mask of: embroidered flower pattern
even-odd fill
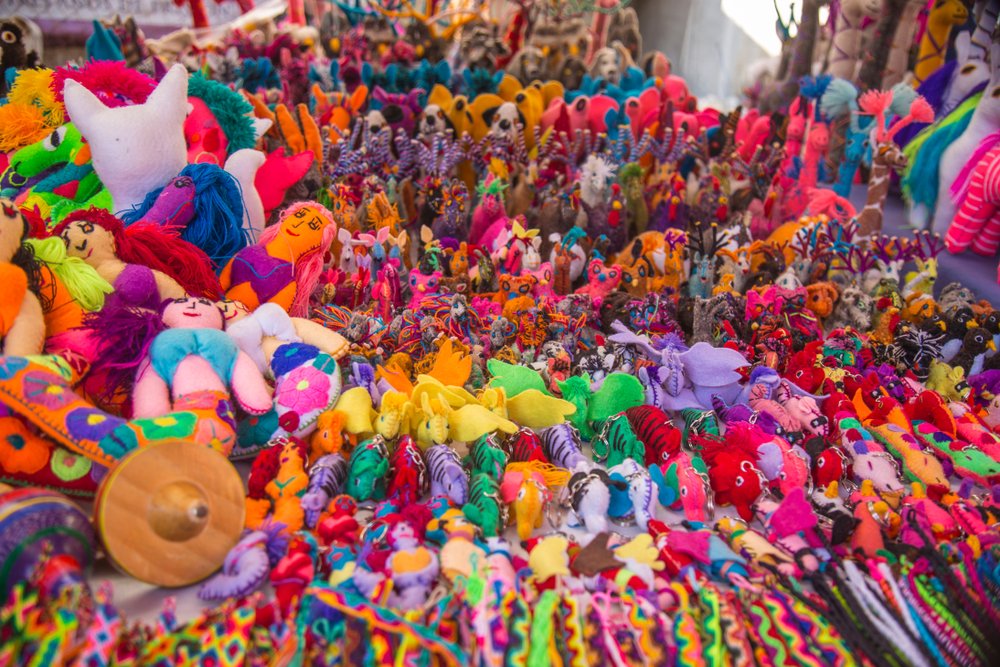
[[[275,392],[278,405],[289,408],[301,414],[327,407],[330,400],[329,390],[331,385],[329,378],[318,370],[310,366],[305,366],[297,369],[288,374],[278,385]]]

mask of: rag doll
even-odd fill
[[[348,352],[348,341],[340,335],[311,320],[291,317],[277,304],[267,302],[250,314],[237,302],[228,301],[220,304],[226,317],[226,331],[263,374],[274,380],[274,404],[267,413],[242,419],[238,427],[239,441],[231,456],[236,457],[251,454],[277,437],[288,436],[307,438],[316,430],[320,415],[334,407],[341,393],[341,374],[336,361]]]
[[[179,237],[173,229],[142,223],[126,227],[116,217],[101,209],[92,208],[71,213],[52,233],[65,241],[68,256],[82,259],[115,288],[115,295],[122,303],[156,310],[164,299],[180,298],[186,294],[213,297],[219,293],[218,280],[211,269],[211,262],[204,252]]]
[[[11,200],[0,200],[0,283],[3,287],[0,303],[0,337],[3,355],[28,355],[41,353],[45,337],[44,304],[38,293],[40,287],[41,271],[32,249],[24,244],[29,231],[27,221]]]
[[[222,331],[223,313],[208,299],[188,297],[166,302],[160,315],[167,329],[154,337],[141,363],[133,396],[135,418],[129,420],[100,410],[69,387],[70,371],[56,360],[47,363],[24,357],[6,357],[0,379],[0,401],[10,413],[26,421],[56,443],[108,468],[134,449],[168,441],[184,440],[194,445],[209,446],[228,455],[235,444],[236,432],[232,398],[248,414],[262,414],[272,407],[269,387],[251,359]]]
[[[228,299],[240,302],[251,310],[266,302],[276,303],[292,315],[303,316],[307,313],[310,298],[318,283],[326,252],[335,238],[337,229],[332,212],[316,202],[299,202],[286,209],[281,215],[277,223],[267,228],[257,244],[249,246],[236,254],[220,274],[220,283]]]

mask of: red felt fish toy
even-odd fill
[[[717,503],[722,506],[733,505],[743,520],[750,521],[753,517],[753,505],[764,491],[766,482],[762,473],[751,456],[744,451],[732,447],[721,437],[692,435],[691,440],[694,447],[701,450],[701,454],[707,465],[710,483]]]

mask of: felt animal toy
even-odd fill
[[[426,458],[429,471],[431,493],[431,497],[443,497],[456,506],[460,507],[468,501],[469,480],[462,467],[460,458],[450,446],[443,444],[436,444],[426,449]]]
[[[398,442],[391,456],[389,463],[389,477],[386,487],[386,497],[391,501],[403,506],[411,505],[418,502],[423,496],[428,486],[427,466],[422,452],[408,436],[403,436]]]
[[[681,510],[689,521],[705,522],[713,514],[714,506],[706,466],[701,457],[682,451],[678,451],[663,462],[650,467],[651,478],[658,490],[658,499],[661,505],[669,509]]]
[[[646,401],[665,410],[676,410],[688,407],[707,407],[711,405],[712,395],[718,395],[728,402],[733,400],[739,392],[737,368],[748,365],[745,359],[739,352],[726,348],[714,348],[706,343],[697,343],[689,349],[675,338],[664,338],[657,342],[659,349],[648,339],[628,332],[625,327],[617,324],[613,327],[616,332],[609,338],[615,342],[634,346],[660,365],[638,371],[641,380],[644,375],[648,382],[646,386],[647,392],[654,400]]]
[[[140,223],[126,227],[116,218],[104,210],[91,208],[71,213],[52,231],[65,242],[69,256],[80,258],[96,269],[101,276],[115,287],[117,298],[130,305],[156,309],[164,299],[177,298],[186,295],[216,297],[219,292],[218,280],[211,270],[211,261],[205,253],[179,237],[174,229],[146,223]]]
[[[857,482],[872,484],[881,494],[900,494],[903,490],[898,462],[874,438],[855,417],[845,413],[839,416],[838,423],[842,448],[851,463],[851,474]]]
[[[913,70],[915,83],[919,85],[944,63],[951,32],[954,26],[962,26],[968,19],[969,13],[965,3],[957,0],[935,0],[927,19],[927,23]]]
[[[898,16],[890,47],[882,73],[881,88],[887,89],[903,81],[909,70],[908,66],[910,55],[919,27],[919,15],[928,5],[922,0],[904,0],[901,11]]]
[[[463,512],[468,520],[479,527],[485,537],[496,537],[507,523],[507,505],[501,502],[500,487],[494,479],[485,473],[480,473],[473,476],[469,488],[469,502],[462,507]]]
[[[587,295],[597,306],[610,293],[616,289],[621,282],[621,268],[617,265],[606,266],[601,259],[592,259],[587,268],[588,284],[580,288],[574,293]]]
[[[659,492],[647,469],[633,459],[627,459],[608,470],[611,480],[627,483],[627,488],[623,493],[618,486],[612,488],[609,515],[615,518],[633,518],[642,529],[646,530],[650,520],[654,519],[657,500]]]
[[[564,486],[570,475],[565,471],[550,469],[546,466],[533,464],[514,463],[507,466],[500,489],[502,499],[511,506],[520,540],[530,539],[533,530],[542,526],[543,512],[547,503],[551,502],[554,496],[552,489]]]
[[[861,22],[865,19],[877,19],[881,13],[883,1],[879,0],[846,0],[839,5],[835,20],[834,33],[827,70],[831,75],[849,80],[855,80],[858,73],[858,65],[861,58],[861,39],[862,29]]]
[[[359,444],[350,455],[348,481],[345,491],[359,503],[370,500],[381,500],[385,497],[386,489],[386,478],[389,471],[389,455],[384,441],[379,435]]]
[[[885,198],[888,192],[890,171],[900,171],[906,166],[906,159],[901,150],[892,140],[897,132],[912,122],[931,122],[934,118],[932,107],[921,97],[916,97],[910,105],[908,112],[904,117],[886,128],[886,115],[893,98],[893,92],[883,92],[869,91],[859,98],[859,105],[863,112],[875,116],[875,144],[873,148],[872,169],[868,184],[868,194],[865,206],[860,213],[858,220],[860,234],[867,236],[876,231],[881,231],[882,213]]]
[[[124,210],[141,203],[149,192],[164,185],[187,165],[187,152],[184,140],[183,126],[187,110],[187,73],[183,66],[174,65],[144,103],[122,108],[109,108],[81,84],[72,80],[66,81],[63,92],[67,113],[90,146],[94,169],[111,194],[115,210]],[[147,163],[151,155],[157,156],[154,167]]]
[[[305,315],[323,263],[324,254],[331,244],[336,232],[332,212],[316,202],[301,202],[284,210],[278,223],[267,229],[256,245],[249,246],[235,255],[220,274],[220,283],[228,298],[242,303],[252,310],[262,303],[271,302],[278,304],[291,314],[297,316]]]
[[[628,418],[622,413],[606,421],[592,442],[595,461],[609,468],[619,465],[626,459],[630,458],[639,461],[645,461],[647,455],[645,446],[636,436],[631,427]]]
[[[937,257],[943,250],[940,237],[926,232],[916,235],[911,247],[914,261],[916,266],[916,271],[907,272],[901,285],[901,292],[904,297],[909,297],[916,294],[932,295],[938,274]]]
[[[708,477],[717,502],[721,505],[733,505],[744,520],[750,521],[753,515],[752,507],[763,492],[766,486],[763,476],[751,457],[744,452],[727,447],[721,439],[704,436],[692,436],[690,440],[694,446],[700,449],[700,454],[708,466]]]
[[[41,286],[40,268],[31,248],[23,243],[29,232],[28,223],[12,201],[0,198],[0,251],[2,251],[0,269],[9,288],[5,292],[3,311],[0,320],[0,338],[3,354],[24,356],[41,353],[45,337],[44,302],[37,293]]]
[[[971,246],[974,252],[988,256],[993,255],[1000,244],[1000,219],[997,215],[997,193],[1000,170],[1000,135],[993,135],[978,146],[973,159],[979,158],[975,164],[967,167],[952,186],[950,193],[958,208],[956,216],[948,230],[945,240],[948,250],[953,253],[961,252]]]
[[[346,459],[339,454],[328,454],[318,458],[310,465],[308,473],[309,483],[307,488],[300,501],[304,514],[305,525],[311,528],[315,528],[321,515],[326,509],[330,501],[341,493],[346,482],[348,471],[348,464]]]
[[[987,330],[981,327],[973,327],[964,335],[961,349],[952,360],[952,365],[956,368],[961,368],[964,372],[965,377],[970,377],[978,374],[982,371],[987,350],[994,351],[996,347],[990,334]]]
[[[968,124],[958,137],[953,139],[941,154],[939,168],[938,195],[930,229],[939,231],[954,220],[958,209],[954,200],[947,195],[952,185],[964,171],[969,179],[972,170],[967,170],[970,154],[979,158],[978,149],[988,137],[995,133],[1000,113],[1000,104],[993,95],[1000,87],[1000,69],[995,63],[1000,57],[991,60],[991,77],[969,120]],[[1000,46],[994,46],[994,52],[1000,52]]]

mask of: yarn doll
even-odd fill
[[[232,385],[236,400],[249,414],[261,414],[271,407],[270,391],[252,360],[222,331],[223,315],[214,303],[206,299],[189,297],[175,300],[167,304],[163,310],[163,321],[170,329],[157,335],[150,347],[147,362],[139,369],[133,396],[135,417],[157,417],[179,409],[197,408],[221,400],[228,401],[227,385]]]
[[[236,433],[230,387],[237,404],[249,414],[263,414],[273,403],[265,380],[252,362],[221,329],[224,315],[211,301],[202,298],[184,298],[167,302],[161,313],[162,323],[171,328],[155,336],[141,364],[133,396],[135,419],[124,419],[94,407],[70,387],[68,370],[61,366],[22,357],[6,357],[0,387],[0,402],[14,415],[38,428],[44,435],[73,452],[109,467],[136,448],[179,439],[195,445],[208,446],[228,455],[235,443]]]
[[[175,229],[143,223],[125,227],[121,221],[106,211],[93,207],[70,214],[52,233],[65,241],[68,256],[80,258],[96,270],[99,275],[114,286],[116,298],[128,305],[158,309],[162,300],[182,297],[186,294],[214,297],[219,293],[218,281],[211,269],[211,261],[203,251],[179,237]]]
[[[47,300],[40,296],[41,272],[40,266],[31,248],[23,243],[29,232],[28,223],[11,200],[0,200],[0,282],[4,287],[0,301],[0,334],[3,355],[28,355],[41,353],[45,336],[44,310]]]
[[[277,223],[267,228],[257,244],[249,246],[236,254],[223,270],[219,280],[228,298],[243,303],[250,311],[267,302],[277,303],[293,316],[306,316],[311,294],[318,284],[324,261],[324,255],[336,236],[337,228],[333,221],[333,214],[321,204],[306,201],[293,204],[282,213]]]

